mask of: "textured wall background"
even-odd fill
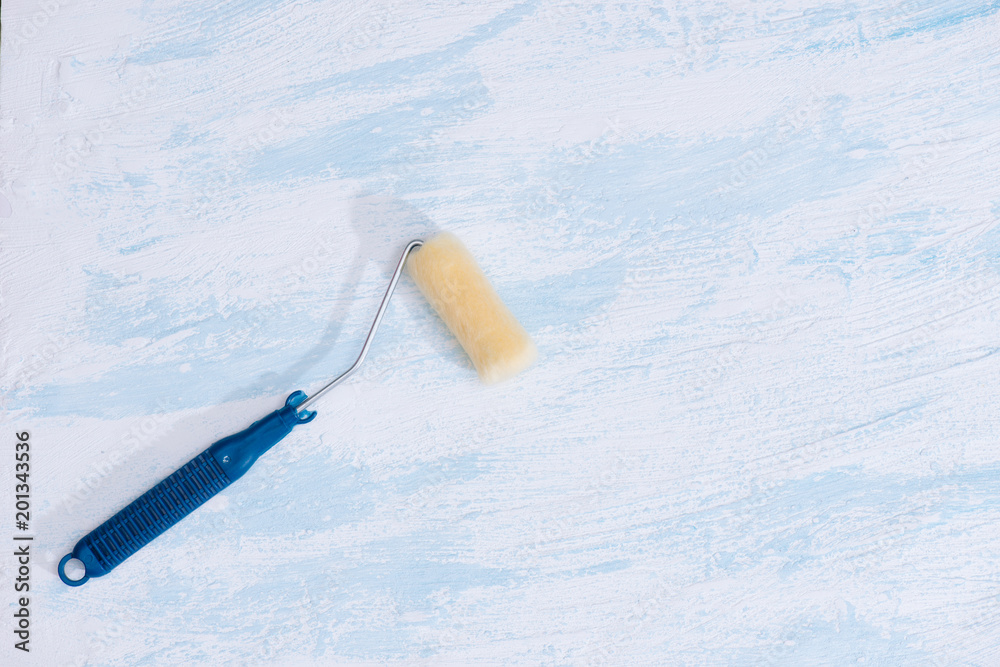
[[[1000,3],[971,0],[829,3],[783,0],[606,4],[539,2],[408,3],[25,0],[3,2],[0,56],[0,284],[5,445],[0,455],[4,541],[11,544],[13,431],[30,430],[33,444],[33,653],[15,653],[6,612],[0,658],[10,665],[289,665],[337,663],[711,665],[995,665],[1000,663],[1000,426],[997,415],[1000,256]],[[56,579],[55,563],[85,533],[202,448],[276,408],[292,389],[315,389],[356,356],[390,270],[405,242],[439,225],[460,234],[540,346],[539,365],[509,384],[486,389],[411,283],[403,281],[363,373],[320,404],[318,420],[295,431],[236,485],[105,578],[71,590]],[[14,559],[7,555],[0,603],[12,612]]]

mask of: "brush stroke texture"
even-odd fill
[[[142,2],[3,2],[0,56],[0,317],[5,425],[33,433],[36,548],[32,653],[17,664],[131,666],[211,664],[997,665],[1000,661],[1000,424],[996,416],[1000,267],[1000,3],[975,0],[828,3],[797,0],[614,3],[524,2]],[[319,419],[297,430],[234,486],[106,577],[72,590],[55,577],[55,564],[80,536],[204,447],[276,408],[292,389],[313,389],[353,361],[400,248],[439,227],[461,236],[540,347],[539,364],[513,382],[486,389],[412,284],[403,280],[362,373],[318,405]]]

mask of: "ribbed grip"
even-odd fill
[[[126,559],[244,474],[260,456],[288,434],[294,426],[310,422],[317,414],[313,411],[298,411],[295,407],[307,397],[303,392],[297,391],[289,395],[283,408],[275,411],[240,432],[221,439],[77,542],[72,552],[64,556],[57,568],[60,579],[69,586],[80,586],[91,578],[105,575]],[[72,580],[66,573],[66,566],[74,557],[84,565],[84,575]]]
[[[229,480],[213,456],[207,451],[194,458],[116,514],[84,538],[104,572],[109,571],[189,514],[229,484]]]

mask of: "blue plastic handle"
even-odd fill
[[[307,398],[303,392],[297,391],[287,397],[285,405],[242,431],[219,440],[80,540],[69,554],[63,557],[58,566],[58,573],[62,581],[71,586],[80,586],[91,578],[105,575],[126,559],[243,475],[259,457],[287,435],[297,425],[309,422],[317,415],[314,411],[306,411],[301,417],[295,407]],[[80,560],[85,566],[84,576],[75,580],[67,577],[64,567],[72,557]]]

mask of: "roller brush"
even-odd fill
[[[349,368],[310,396],[296,390],[287,397],[284,406],[252,424],[247,429],[219,440],[84,537],[60,561],[57,572],[64,583],[78,587],[94,577],[103,576],[246,473],[256,460],[298,426],[314,420],[317,411],[309,409],[319,398],[347,379],[364,361],[404,267],[427,300],[458,339],[484,382],[491,383],[506,379],[529,367],[536,357],[536,347],[527,333],[505,306],[469,252],[453,234],[443,233],[426,242],[411,240],[402,253],[356,361]],[[66,565],[74,558],[83,564],[84,572],[78,579],[67,576]]]

